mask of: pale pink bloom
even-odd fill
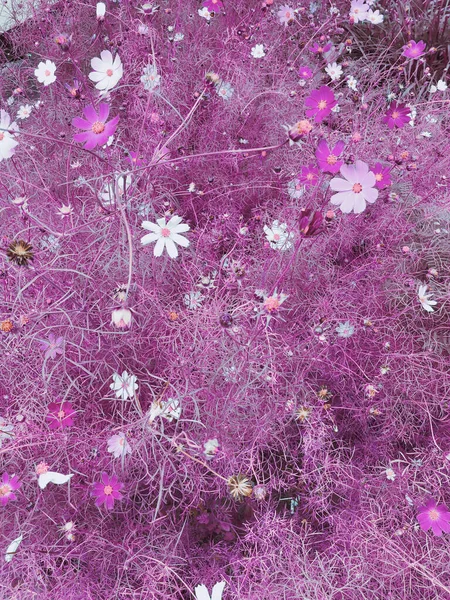
[[[125,434],[122,432],[120,432],[116,435],[114,435],[108,439],[108,452],[113,454],[114,458],[119,458],[127,454],[132,452],[131,448],[127,441]]]
[[[56,66],[51,60],[47,60],[44,62],[40,62],[34,72],[35,75],[39,82],[46,86],[47,86],[56,81],[55,70],[56,72]]]
[[[287,26],[288,24],[294,20],[295,16],[294,10],[292,9],[287,5],[282,5],[279,9],[277,15],[281,24]]]
[[[119,55],[116,55],[114,59],[110,51],[109,50],[105,50],[100,53],[100,58],[96,57],[91,60],[91,66],[94,70],[89,75],[90,80],[96,83],[95,88],[102,91],[108,91],[115,87],[123,75],[123,67]]]
[[[132,315],[130,310],[126,308],[122,308],[116,309],[112,312],[112,322],[117,328],[124,329],[130,327]]]
[[[345,179],[337,178],[333,178],[330,182],[330,188],[334,191],[338,192],[331,197],[331,203],[338,206],[344,214],[349,212],[361,213],[366,209],[366,202],[370,203],[374,203],[378,196],[378,191],[375,187],[376,181],[375,174],[369,170],[369,166],[364,162],[359,160],[353,165],[342,165],[340,172]]]

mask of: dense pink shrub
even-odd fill
[[[229,600],[442,600],[449,597],[450,352],[449,57],[450,22],[447,1],[336,0],[332,1],[209,0],[13,2],[10,26],[0,36],[0,213],[2,229],[0,268],[0,337],[2,364],[0,379],[0,598],[88,600],[118,599]]]

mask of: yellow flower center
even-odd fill
[[[113,75],[113,71],[112,69],[108,69],[106,72],[107,76],[111,77]]]
[[[104,494],[108,496],[112,494],[113,490],[113,488],[109,485],[108,485],[104,487]]]
[[[392,118],[395,119],[397,119],[399,117],[399,113],[398,111],[394,111],[392,114]]]
[[[360,183],[355,183],[352,189],[354,193],[360,193],[362,191],[362,187]]]
[[[11,488],[8,484],[4,484],[6,485],[0,486],[0,497],[2,497],[6,496],[10,493],[11,489]]]
[[[165,227],[161,229],[161,233],[162,237],[166,238],[170,237],[170,229],[166,227]]]
[[[65,416],[65,411],[61,410],[60,410],[57,415],[60,420],[62,420]]]
[[[439,512],[435,509],[431,509],[429,512],[429,516],[430,520],[435,521],[439,520],[440,516]]]
[[[101,134],[104,131],[105,127],[104,123],[100,121],[95,121],[92,126],[92,129],[93,133],[97,134]]]
[[[49,77],[51,73],[49,70],[46,70],[45,73],[44,73],[46,77]]]
[[[337,160],[337,157],[335,155],[331,154],[326,159],[328,164],[332,165],[336,164]]]
[[[376,181],[382,181],[383,178],[383,174],[382,173],[378,173],[375,175]]]
[[[327,102],[325,100],[321,100],[318,104],[318,108],[321,110],[322,110],[326,109],[327,105]]]

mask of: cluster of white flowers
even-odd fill
[[[369,22],[376,25],[383,23],[384,17],[379,10],[372,10],[371,7],[374,1],[366,0],[352,0],[349,16],[353,21],[356,24],[363,22]]]

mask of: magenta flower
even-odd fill
[[[299,181],[306,186],[312,186],[317,184],[318,178],[319,173],[317,167],[316,169],[312,163],[310,165],[302,167],[300,173],[298,177]]]
[[[388,167],[383,167],[380,163],[376,163],[372,171],[375,175],[376,182],[375,187],[379,189],[383,189],[388,186],[392,183],[390,175],[390,171]]]
[[[50,430],[54,430],[60,428],[66,428],[72,426],[74,423],[74,419],[75,411],[72,407],[71,403],[67,402],[53,402],[48,405],[49,414],[47,414],[46,419],[48,421]]]
[[[121,500],[123,497],[119,490],[123,489],[124,484],[119,482],[116,475],[109,476],[108,474],[103,472],[101,478],[101,482],[95,483],[90,496],[96,497],[95,505],[99,508],[103,503],[108,510],[112,510],[114,506],[114,500]]]
[[[376,180],[374,173],[370,171],[368,165],[364,162],[359,160],[353,165],[343,165],[340,170],[341,175],[346,179],[334,178],[330,181],[330,188],[338,193],[333,195],[330,200],[332,204],[339,206],[342,213],[362,213],[366,207],[366,202],[370,203],[374,203],[378,196],[378,190],[374,188]]]
[[[48,341],[43,342],[40,347],[41,350],[45,351],[45,356],[44,354],[45,359],[52,358],[50,359],[55,359],[58,354],[63,354],[63,348],[62,348],[64,341],[63,337],[56,338],[52,332],[49,336]]]
[[[207,10],[210,12],[215,12],[215,13],[219,12],[223,10],[223,4],[222,0],[204,0],[203,7],[208,9]]]
[[[22,483],[15,474],[11,477],[5,472],[2,476],[0,483],[0,502],[3,507],[10,501],[16,500],[17,498],[13,491],[18,490]]]
[[[403,51],[402,56],[413,59],[417,59],[423,55],[426,45],[425,41],[420,41],[416,43],[414,40],[410,40],[407,44],[403,46]]]
[[[423,531],[427,531],[431,528],[435,536],[441,536],[443,532],[450,533],[450,513],[445,505],[436,505],[436,502],[431,498],[424,506],[420,506],[418,510],[419,512],[417,518],[420,526]]]
[[[305,66],[303,66],[299,68],[298,75],[299,75],[301,79],[308,80],[312,78],[313,74],[312,75],[312,71],[309,67]]]
[[[410,109],[404,104],[399,104],[395,102],[392,102],[385,115],[383,118],[383,122],[388,124],[388,128],[393,129],[395,125],[395,127],[401,128],[410,121],[410,115],[409,117]]]
[[[312,90],[309,97],[305,98],[305,105],[309,108],[305,111],[307,117],[313,117],[314,115],[316,123],[321,123],[325,117],[329,115],[337,103],[333,91],[327,86],[322,86],[318,89]]]
[[[310,48],[310,51],[316,54],[322,54],[327,52],[332,49],[332,44],[329,42],[324,45],[316,43]]]
[[[339,141],[331,151],[327,143],[324,139],[321,139],[316,150],[316,157],[318,165],[323,172],[328,172],[334,174],[338,173],[344,161],[338,159],[344,148],[345,144],[343,141]]]
[[[99,106],[99,110],[98,114],[92,105],[86,106],[83,111],[86,119],[75,117],[72,121],[72,125],[80,129],[87,130],[82,133],[75,134],[73,139],[77,142],[86,142],[84,146],[85,149],[91,150],[98,145],[104,145],[107,141],[109,137],[113,135],[116,130],[119,117],[118,115],[106,124],[108,118],[110,109],[109,105],[102,102]]]
[[[318,211],[314,211],[311,209],[303,209],[300,215],[299,226],[300,232],[303,237],[312,237],[322,232],[324,228],[323,223],[323,218],[322,214]]]

